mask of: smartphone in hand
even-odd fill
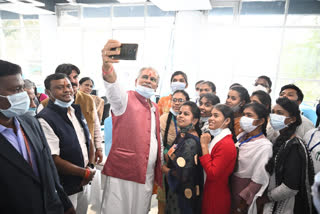
[[[120,54],[118,55],[112,55],[111,58],[119,60],[136,60],[137,53],[138,49],[138,44],[134,44],[122,43],[120,47]],[[111,51],[113,51],[117,50],[117,48],[112,48]]]

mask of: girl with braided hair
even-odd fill
[[[177,122],[176,117],[179,111],[181,106],[184,102],[189,101],[189,97],[188,93],[183,90],[177,90],[172,94],[171,99],[171,107],[169,113],[164,113],[160,118],[160,127],[163,146],[164,148],[163,155],[167,154],[168,151],[172,145],[172,144],[177,136],[177,135],[180,130],[177,124]],[[163,187],[164,188],[162,188],[158,186],[157,190],[158,208],[158,212],[159,214],[163,214],[165,213],[166,197],[166,193],[165,189],[166,185],[166,181],[164,178]]]
[[[256,201],[258,197],[262,196],[269,183],[269,175],[265,168],[268,161],[272,156],[272,144],[266,137],[266,127],[269,113],[263,104],[255,103],[249,103],[243,107],[243,115],[240,120],[240,125],[243,132],[237,136],[238,141],[236,145],[238,149],[238,157],[236,169],[231,179],[232,191],[232,214],[256,214],[258,209],[257,206]]]
[[[310,187],[313,183],[314,179],[314,171],[312,162],[309,153],[301,139],[295,136],[296,129],[301,123],[300,111],[297,103],[285,97],[277,99],[276,103],[270,115],[270,122],[273,129],[280,132],[280,136],[278,137],[273,145],[273,155],[266,166],[267,171],[271,174],[268,190],[258,201],[259,204],[264,204],[263,214],[267,214],[271,213],[282,214],[290,213],[291,214],[313,214]]]

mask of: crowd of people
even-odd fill
[[[200,80],[195,85],[196,97],[190,97],[185,90],[189,86],[186,72],[178,71],[173,73],[170,80],[172,93],[155,103],[151,99],[158,87],[159,74],[153,67],[145,67],[140,70],[135,81],[135,90],[125,91],[121,86],[114,64],[120,62],[112,56],[120,54],[121,43],[110,39],[102,49],[102,73],[107,101],[111,104],[112,130],[112,146],[102,170],[104,186],[99,214],[145,214],[149,213],[152,194],[157,194],[159,214],[290,214],[315,214],[320,207],[320,174],[316,175],[320,170],[320,130],[298,109],[304,98],[302,90],[294,84],[283,85],[277,99],[272,102],[270,95],[272,88],[272,82],[268,76],[259,76],[254,84],[254,90],[250,95],[246,87],[236,83],[226,86],[229,90],[226,98],[219,97],[214,83],[208,80]],[[95,165],[103,162],[101,126],[104,100],[97,96],[91,94],[95,82],[89,77],[84,77],[79,82],[80,68],[71,64],[61,64],[44,81],[45,93],[39,93],[34,83],[28,79],[23,80],[20,66],[11,62],[0,60],[0,163],[3,168],[0,178],[0,183],[3,187],[0,206],[0,213],[18,214],[23,213],[38,214],[87,214],[91,195],[102,193],[90,191],[90,185],[94,180],[97,170]]]

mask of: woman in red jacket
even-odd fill
[[[232,109],[226,105],[222,104],[217,104],[212,111],[212,115],[209,119],[209,124],[210,134],[208,133],[203,134],[200,139],[203,156],[199,158],[205,173],[205,184],[203,192],[202,211],[203,214],[230,214],[231,200],[229,184],[229,177],[232,173],[235,165],[237,153],[235,145],[236,139],[234,133],[234,118]],[[212,135],[213,140],[210,139]]]

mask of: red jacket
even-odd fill
[[[148,103],[144,97],[134,91],[128,91],[128,101],[126,110],[121,116],[114,116],[112,113],[112,146],[106,162],[103,169],[103,174],[117,178],[144,184],[146,179],[146,175],[150,145],[151,122],[151,110]],[[162,185],[161,162],[160,126],[158,109],[157,105],[153,103],[156,108],[156,135],[158,143],[158,150],[155,171],[155,180],[158,185]]]
[[[200,156],[200,161],[206,174],[207,175],[203,193],[202,210],[202,214],[230,214],[231,200],[229,184],[229,177],[232,173],[235,165],[237,153],[235,145],[232,138],[232,134],[229,134],[216,143],[211,152],[211,154],[207,154],[201,157]]]

